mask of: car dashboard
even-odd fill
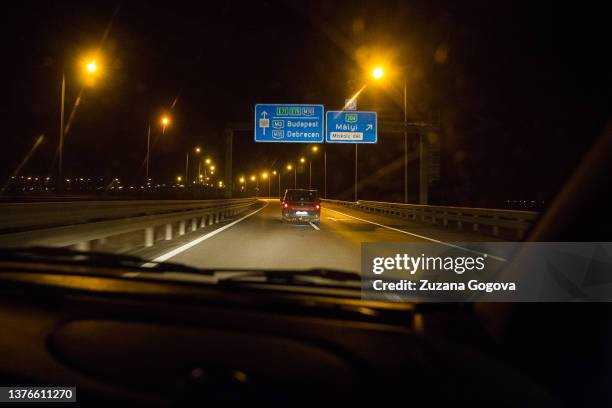
[[[8,385],[76,386],[78,402],[129,402],[136,405],[163,406],[197,402],[218,403],[253,401],[300,404],[313,401],[374,402],[402,400],[414,402],[495,401],[501,392],[513,386],[518,401],[528,398],[545,401],[549,397],[540,388],[496,359],[492,348],[474,320],[470,308],[459,305],[426,305],[367,302],[330,291],[324,294],[305,293],[285,287],[283,291],[275,291],[268,285],[215,285],[129,279],[98,273],[90,268],[31,264],[24,266],[5,265],[0,267],[0,320],[3,325],[0,340],[0,383]],[[478,384],[479,392],[475,396],[473,384]]]

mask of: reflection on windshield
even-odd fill
[[[316,192],[312,191],[296,190],[289,190],[285,195],[285,201],[316,201],[318,197]]]

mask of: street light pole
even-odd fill
[[[187,152],[186,155],[185,174],[185,188],[187,189],[189,186],[189,168],[188,170],[189,164],[189,152]]]
[[[199,161],[198,159],[197,177],[197,182],[201,184],[202,184],[203,181],[202,176],[202,159],[201,157]]]
[[[280,199],[281,196],[281,173],[279,170],[278,175],[278,193]]]
[[[64,120],[65,98],[65,73],[62,73],[61,90],[60,120],[59,145],[58,170],[58,189],[63,190],[63,154],[64,132]]]
[[[309,159],[309,189],[312,189],[311,183],[312,177],[312,159]]]
[[[295,166],[294,171],[294,189],[297,189],[297,166]]]
[[[325,148],[324,155],[324,198],[327,199],[327,152]]]
[[[149,176],[149,171],[150,151],[150,130],[151,132],[150,124],[148,125],[147,134],[147,145],[146,164],[146,182],[148,182]]]
[[[419,133],[419,145],[420,167],[420,181],[419,185],[420,189],[419,193],[419,203],[422,205],[428,205],[428,188],[429,180],[428,171],[429,173],[428,164],[428,146],[426,141],[423,136],[423,132],[422,129]]]

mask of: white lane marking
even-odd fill
[[[503,258],[486,253],[474,250],[449,243],[431,238],[403,230],[360,218],[343,213],[339,211],[333,210],[328,208],[327,210],[335,212],[354,219],[367,223],[398,232],[409,235],[443,245],[457,249],[463,250],[467,252],[474,253],[480,255],[485,255],[491,258],[502,262],[506,262],[507,260]]]
[[[327,217],[329,219],[336,222],[339,221],[349,221],[349,219],[343,218]]]
[[[231,227],[264,209],[268,205],[267,201],[264,206],[250,213],[243,217],[215,230],[210,232],[183,245],[160,256],[142,265],[144,267],[151,267],[156,263],[163,262],[210,238]]]
[[[318,231],[319,230],[321,229],[312,222],[309,222],[309,223],[314,229]]]

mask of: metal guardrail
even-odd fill
[[[159,241],[167,241],[191,231],[220,222],[248,210],[257,203],[257,199],[245,199],[211,200],[192,202],[179,201],[165,202],[90,202],[88,211],[83,207],[83,203],[52,203],[64,207],[63,216],[56,214],[56,205],[52,206],[53,210],[47,209],[47,216],[43,219],[48,222],[49,210],[53,221],[65,223],[59,226],[36,228],[31,221],[27,230],[0,235],[0,247],[39,246],[64,247],[72,247],[79,250],[127,250],[137,247],[150,247]],[[71,209],[78,213],[73,223],[67,224],[71,219]],[[100,216],[105,216],[104,220],[99,220]]]
[[[519,239],[523,238],[526,232],[533,224],[539,215],[537,212],[496,209],[422,205],[369,201],[360,200],[356,202],[335,200],[322,200],[327,202],[349,207],[364,211],[399,217],[421,222],[427,222],[445,227],[454,226],[459,229],[469,226],[473,232],[483,231],[481,227],[485,227],[484,232],[488,232],[495,236],[500,236],[504,232],[511,232]]]
[[[8,203],[0,204],[0,233],[6,233],[91,222],[169,213],[205,209],[225,204],[229,200],[221,199],[213,200],[128,200],[106,201],[68,201],[25,203]],[[231,202],[239,202],[238,199]]]

